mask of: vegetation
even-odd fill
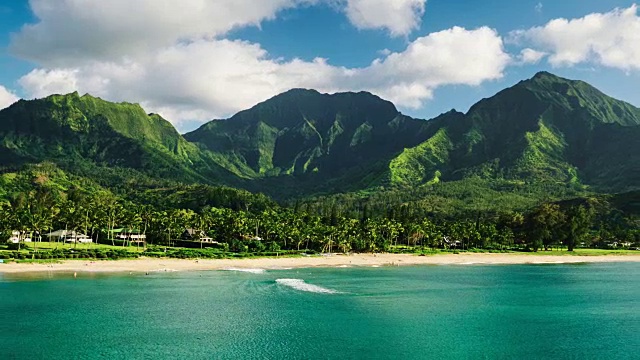
[[[281,200],[301,196],[367,191],[383,188],[430,185],[479,178],[489,183],[508,181],[522,182],[526,187],[544,182],[551,186],[571,186],[597,192],[617,192],[637,189],[640,171],[626,172],[640,162],[637,139],[640,135],[640,109],[609,97],[584,82],[568,80],[543,72],[476,104],[465,114],[452,111],[428,121],[413,119],[400,115],[392,104],[367,93],[321,94],[311,90],[293,90],[266,101],[229,119],[209,122],[185,137],[227,161],[223,166],[248,180],[246,188],[264,192]]]
[[[312,90],[290,90],[226,120],[215,120],[184,136],[158,115],[146,114],[140,106],[127,103],[116,104],[76,93],[17,103],[0,112],[0,229],[4,240],[17,230],[22,238],[38,239],[54,229],[79,231],[108,247],[19,242],[3,251],[2,256],[34,259],[38,256],[112,258],[139,256],[212,257],[294,254],[302,252],[397,251],[428,253],[433,249],[463,251],[550,251],[554,248],[638,248],[638,209],[640,109],[609,97],[585,83],[541,73],[474,105],[465,115],[454,110],[428,121],[402,116],[394,105],[366,92],[325,95]],[[114,238],[114,228],[134,229],[147,238],[137,249]],[[188,241],[180,238],[186,227],[204,231]],[[201,236],[210,237],[214,243],[199,242]]]
[[[35,242],[10,245],[5,256],[36,259],[40,256],[51,256],[57,258],[115,258],[139,256],[126,241],[114,239],[110,230],[116,228],[136,229],[146,236],[146,241],[134,248],[147,256],[194,257],[220,257],[255,254],[274,255],[304,252],[377,252],[399,251],[417,253],[439,249],[469,250],[473,249],[535,251],[563,246],[570,251],[577,247],[612,248],[631,248],[640,246],[640,230],[637,218],[612,206],[606,198],[598,197],[542,204],[527,212],[474,210],[443,212],[417,202],[385,208],[364,206],[355,211],[344,211],[339,202],[306,204],[283,207],[271,202],[251,203],[247,198],[243,205],[225,189],[212,190],[189,186],[175,189],[176,196],[163,196],[161,202],[153,196],[145,201],[154,205],[136,203],[118,196],[90,182],[78,182],[50,164],[44,164],[23,172],[5,175],[3,189],[10,190],[0,208],[0,227],[7,237],[15,230],[27,235]],[[43,235],[58,228],[86,233],[102,244],[108,244],[113,247],[40,242]],[[187,227],[204,230],[189,242],[179,238]],[[200,242],[199,236],[212,237],[213,243]],[[139,193],[139,200],[145,200],[144,193]],[[196,194],[193,201],[189,194]]]

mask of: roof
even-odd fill
[[[50,237],[55,237],[74,236],[87,236],[83,234],[72,230],[59,230],[48,233],[43,235]]]
[[[119,229],[115,229],[109,230],[109,232],[114,233],[132,233],[137,234],[141,232],[139,229],[131,228],[117,228]]]

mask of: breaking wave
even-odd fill
[[[330,294],[336,294],[341,292],[330,289],[307,283],[301,279],[276,279],[276,283],[286,286],[290,287],[296,290],[308,292]]]

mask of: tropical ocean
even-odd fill
[[[516,359],[531,358],[558,359],[609,359],[640,358],[640,263],[612,263],[571,265],[484,265],[359,268],[346,268],[196,272],[102,275],[72,274],[0,275],[0,359],[118,359],[122,358],[177,359],[195,358],[210,359]]]

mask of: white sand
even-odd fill
[[[640,262],[640,251],[638,255],[615,255],[593,256],[498,253],[482,253],[440,254],[432,256],[420,256],[401,254],[360,254],[304,257],[260,258],[236,259],[195,260],[144,258],[132,260],[96,261],[68,260],[50,264],[40,263],[8,263],[0,264],[0,273],[48,272],[52,271],[71,272],[91,272],[95,273],[106,272],[140,272],[193,271],[233,269],[239,270],[254,271],[262,269],[276,269],[322,267],[341,267],[360,266],[367,267],[421,265],[463,265],[486,264],[533,264],[623,262]]]

